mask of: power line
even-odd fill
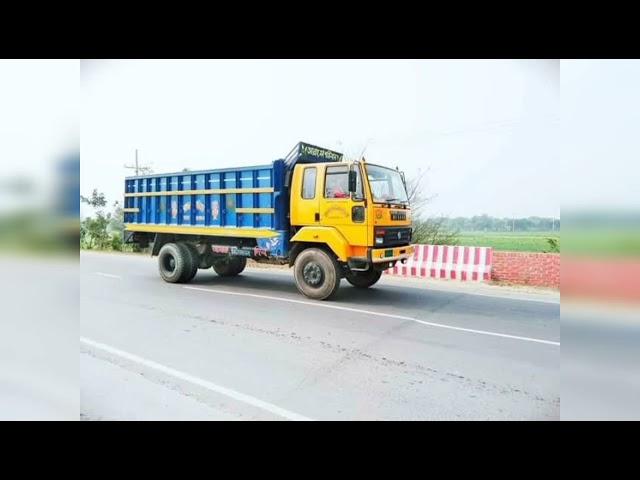
[[[152,170],[150,166],[143,166],[139,164],[138,157],[138,149],[135,149],[135,164],[133,165],[124,165],[124,168],[130,169],[134,169],[135,171],[135,176],[138,176],[152,173]]]

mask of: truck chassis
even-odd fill
[[[159,273],[163,280],[170,283],[188,283],[195,277],[199,269],[204,270],[212,268],[220,277],[231,277],[239,275],[245,269],[248,258],[260,263],[287,265],[294,268],[294,277],[297,288],[304,295],[313,299],[323,300],[332,298],[337,293],[342,277],[355,287],[364,289],[372,286],[380,279],[383,271],[394,266],[397,260],[376,263],[368,262],[368,268],[351,269],[347,262],[340,262],[330,248],[322,244],[300,244],[294,245],[288,257],[272,256],[268,250],[259,247],[249,238],[242,239],[231,237],[213,237],[189,235],[157,234],[134,232],[128,232],[124,239],[128,243],[136,243],[142,247],[151,246],[151,256],[157,256]],[[406,258],[398,261],[405,262]]]

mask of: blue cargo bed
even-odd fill
[[[257,247],[267,248],[272,256],[285,256],[288,240],[288,199],[283,189],[285,169],[283,160],[276,160],[270,164],[230,169],[220,169],[129,177],[125,179],[124,221],[126,230],[136,232],[188,234],[225,237],[255,238]]]

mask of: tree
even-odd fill
[[[104,213],[103,209],[107,203],[104,193],[99,192],[95,188],[89,197],[80,196],[81,202],[85,203],[94,208],[96,212],[95,218],[91,217],[85,218],[81,225],[81,244],[89,249],[96,248],[102,249],[106,247],[110,241],[110,237],[107,230],[111,217],[110,213]]]
[[[106,199],[104,193],[101,193],[94,189],[90,197],[86,197],[82,195],[80,195],[81,202],[85,203],[96,209],[102,208],[102,207],[106,206]]]
[[[423,208],[431,202],[437,195],[428,196],[425,194],[424,183],[424,178],[430,169],[425,171],[419,170],[416,176],[406,180],[407,195],[411,206],[413,219],[421,219],[423,212]]]
[[[425,219],[418,219],[413,222],[412,242],[420,244],[437,245],[454,245],[458,243],[458,236],[459,232],[456,230],[450,230],[447,226],[447,217],[429,217]]]
[[[113,205],[113,210],[111,218],[109,225],[109,230],[112,232],[116,232],[120,234],[124,231],[124,215],[123,208],[119,201],[115,201]]]
[[[110,213],[105,216],[102,212],[98,212],[95,218],[89,217],[83,220],[85,236],[80,240],[84,242],[85,247],[90,249],[94,248],[103,249],[107,247],[110,241],[110,236],[107,231],[107,227],[109,223]]]
[[[433,195],[429,196],[425,194],[424,183],[424,178],[429,169],[425,171],[419,170],[416,176],[407,180],[406,185],[408,198],[411,206],[413,219],[412,241],[420,244],[443,245],[449,245],[456,244],[458,239],[458,229],[449,229],[447,217],[435,217],[425,216],[424,208],[436,197]]]

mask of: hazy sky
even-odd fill
[[[79,102],[80,66],[78,60],[0,60],[0,212],[47,202],[53,192],[55,165],[64,155],[77,151],[79,144]],[[9,185],[18,180],[34,184],[28,195],[15,195]]]
[[[561,68],[562,108],[561,136],[562,140],[560,152],[563,162],[557,168],[558,176],[563,179],[560,189],[562,209],[599,207],[639,211],[640,202],[640,60],[588,60],[584,61],[563,61]]]
[[[427,213],[464,216],[485,213],[498,216],[560,215],[560,180],[554,172],[560,160],[559,143],[559,61],[542,60],[421,60],[417,61],[385,60],[252,60],[174,61],[90,61],[82,63],[81,116],[82,191],[86,194],[94,188],[104,191],[111,202],[122,197],[124,176],[133,174],[122,165],[133,162],[135,148],[139,148],[139,160],[159,172],[264,164],[284,156],[300,140],[355,155],[364,149],[367,161],[399,167],[412,177],[420,170],[427,170],[424,186],[428,195],[437,195]]]

